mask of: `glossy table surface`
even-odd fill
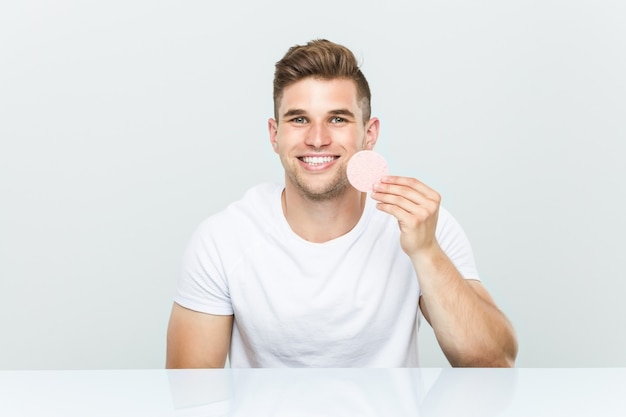
[[[0,416],[301,416],[534,416],[626,416],[626,368],[578,369],[423,369],[234,369],[198,370],[0,371]]]

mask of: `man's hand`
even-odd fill
[[[371,196],[378,202],[377,206],[380,210],[388,213],[397,219],[401,232],[401,248],[412,260],[422,252],[431,250],[438,246],[435,234],[441,198],[439,194],[435,191],[416,179],[412,178],[396,176],[386,176],[380,182],[374,185],[374,191]]]

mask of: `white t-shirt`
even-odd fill
[[[178,281],[175,302],[191,310],[218,315],[235,315],[229,358],[232,367],[418,367],[419,286],[415,271],[408,257],[400,247],[400,232],[395,218],[376,209],[374,200],[368,197],[362,217],[355,227],[345,235],[324,243],[312,243],[304,240],[292,231],[283,214],[281,200],[282,184],[261,184],[249,190],[243,198],[201,223],[191,239],[183,260],[182,271]],[[441,207],[436,232],[439,244],[465,278],[479,279],[470,245],[460,226],[446,210]]]

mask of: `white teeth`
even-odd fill
[[[302,161],[308,164],[313,165],[318,165],[328,163],[334,160],[335,158],[331,156],[326,156],[322,157],[301,157]]]

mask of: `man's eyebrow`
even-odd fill
[[[355,118],[354,113],[349,110],[344,108],[345,109],[336,109],[328,111],[328,115],[339,116],[346,116],[351,118]],[[306,110],[302,109],[296,109],[290,109],[285,112],[282,116],[282,118],[287,118],[297,116],[303,116],[307,114]]]
[[[330,115],[341,116],[347,116],[352,118],[356,118],[355,117],[354,113],[347,109],[335,109],[337,110],[332,110],[328,112]]]
[[[301,116],[306,114],[306,111],[302,109],[289,109],[281,116],[284,118],[286,118],[296,116]]]

